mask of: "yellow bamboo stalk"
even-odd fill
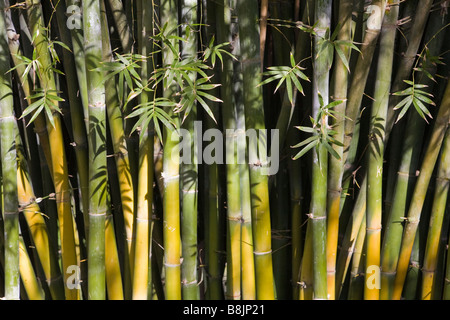
[[[31,262],[22,237],[19,237],[19,268],[22,282],[29,300],[44,300],[45,298],[44,292],[37,278]]]
[[[73,220],[70,203],[70,187],[68,173],[67,161],[65,151],[65,146],[62,131],[62,125],[60,115],[54,110],[53,117],[53,124],[47,119],[47,129],[51,154],[50,157],[52,165],[52,173],[56,197],[56,202],[60,231],[63,271],[65,284],[69,274],[64,272],[69,266],[78,264],[75,246],[75,240]],[[50,69],[51,63],[51,58],[48,49],[48,43],[43,35],[45,33],[43,20],[42,9],[40,0],[26,0],[28,11],[29,25],[32,33],[35,37],[33,44],[37,52],[37,55],[42,67],[39,71],[41,84],[44,90],[56,91],[56,84],[54,76]],[[66,299],[75,300],[79,299],[79,290],[70,290],[66,285],[65,289]],[[58,101],[53,101],[54,105],[58,106]]]

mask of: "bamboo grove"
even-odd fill
[[[226,300],[351,300],[450,299],[449,217],[450,140],[449,25],[449,0],[119,0],[0,0],[0,156],[1,169],[0,296],[8,300]]]

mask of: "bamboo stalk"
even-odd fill
[[[370,15],[370,23],[366,23],[366,29],[361,47],[361,52],[358,56],[355,68],[352,74],[351,84],[349,86],[348,99],[346,109],[346,116],[345,127],[343,162],[345,163],[349,154],[349,149],[360,108],[364,93],[370,68],[373,58],[377,41],[380,33],[382,22],[384,18],[386,4],[386,0],[373,0],[368,8]]]
[[[437,115],[433,130],[421,167],[420,172],[414,190],[406,219],[398,263],[396,272],[397,272],[394,284],[393,299],[400,300],[402,292],[414,240],[420,218],[421,212],[424,202],[427,188],[441,147],[448,124],[450,113],[450,84],[448,84]]]
[[[390,187],[388,182],[386,196],[386,204],[387,218],[385,224],[385,230],[383,239],[381,263],[381,289],[380,296],[382,300],[391,299],[398,257],[401,244],[401,239],[403,230],[402,219],[405,215],[406,208],[416,177],[415,173],[419,166],[420,154],[422,150],[422,141],[426,123],[417,112],[412,111],[409,115],[405,127],[404,138],[401,142],[402,146],[401,151],[402,156],[398,169],[393,163],[392,166],[397,170],[396,174],[395,185]],[[435,16],[425,33],[429,35],[430,40],[425,39],[430,55],[434,56],[439,54],[444,38],[444,34],[438,34],[434,40],[432,40],[442,25],[440,20]],[[435,77],[436,71],[436,67],[426,59],[421,67]],[[419,77],[416,75],[416,80],[422,84],[427,85],[431,88],[435,84],[427,77],[423,75]],[[388,173],[388,181],[392,180]],[[393,141],[397,141],[395,137]]]
[[[365,270],[364,256],[364,252],[366,248],[366,240],[365,242],[367,225],[366,224],[366,215],[364,215],[362,222],[358,231],[358,236],[357,236],[353,251],[351,267],[351,271],[348,296],[348,300],[362,300],[364,296],[364,289],[365,285],[364,282],[365,274],[364,270]]]
[[[261,162],[261,155],[267,155],[267,140],[262,143],[250,143],[248,147],[249,157],[255,159],[249,164],[251,189],[253,242],[254,250],[256,293],[256,299],[274,299],[275,294],[273,276],[270,216],[267,176],[262,171],[266,165]],[[262,77],[256,75],[260,69],[260,52],[255,43],[259,43],[259,26],[253,23],[257,18],[257,13],[254,9],[257,5],[256,1],[250,0],[237,2],[237,11],[239,18],[239,30],[242,65],[244,98],[246,129],[265,129],[261,87],[257,87]]]
[[[447,129],[446,135],[444,139],[443,146],[440,157],[439,166],[436,178],[436,183],[433,204],[426,243],[424,262],[422,269],[422,285],[421,300],[430,300],[434,282],[437,265],[438,248],[441,234],[444,216],[448,194],[450,173],[450,131]]]
[[[100,1],[91,0],[84,3],[83,8],[83,26],[87,81],[89,97],[89,126],[88,130],[89,150],[89,175],[90,187],[89,192],[90,196],[89,219],[88,258],[88,294],[90,300],[105,300],[105,236],[107,205],[107,181],[106,158],[106,119],[105,89],[102,81],[103,73],[94,69],[99,67],[102,60],[102,37]]]
[[[408,46],[406,52],[401,55],[401,59],[392,86],[392,92],[396,92],[404,89],[406,85],[403,80],[408,79],[413,67],[418,51],[418,49],[422,41],[422,37],[425,30],[425,25],[428,19],[433,0],[420,1],[420,9],[416,11],[410,33],[410,36],[408,40]],[[391,96],[388,112],[386,130],[388,138],[395,121],[395,110],[392,110],[398,102],[400,97],[396,96]]]
[[[80,194],[85,225],[88,226],[88,215],[89,197],[88,192],[89,188],[88,171],[83,169],[88,167],[87,140],[87,133],[84,121],[84,112],[81,98],[78,94],[78,79],[74,62],[74,55],[68,50],[64,49],[62,52],[62,61],[65,72],[67,76],[65,78],[67,85],[70,110],[70,116],[72,127],[72,134],[79,177],[80,190]],[[72,40],[66,25],[65,6],[63,3],[59,3],[55,7],[59,32],[60,37],[62,42],[72,49]]]
[[[87,82],[85,62],[85,58],[83,41],[83,31],[82,24],[81,20],[82,16],[73,16],[74,20],[73,21],[74,25],[69,28],[70,31],[72,48],[76,70],[78,84],[79,94],[82,102],[86,131],[88,126],[88,99]],[[66,0],[66,4],[67,8],[75,8],[79,11],[78,14],[82,14],[82,10],[79,6],[78,0]]]
[[[239,180],[240,205],[239,212],[232,223],[241,224],[236,229],[241,233],[232,235],[239,243],[240,266],[241,298],[245,300],[254,300],[256,294],[255,289],[255,269],[253,236],[252,223],[252,208],[250,178],[249,167],[244,159],[248,159],[249,155],[246,131],[246,120],[244,92],[242,91],[244,78],[242,65],[238,62],[234,63],[233,88],[234,102],[236,110],[236,127],[237,131],[232,134],[236,134],[236,145],[237,151],[236,160],[238,164]],[[241,44],[238,40],[233,42],[234,48],[232,53],[241,60]],[[232,24],[231,32],[235,34],[239,34],[239,17]],[[237,2],[233,1],[231,7],[235,10],[237,6]]]
[[[124,300],[124,288],[119,261],[119,253],[116,239],[114,222],[114,218],[111,212],[111,201],[109,192],[107,190],[106,194],[107,198],[106,197],[105,234],[105,276],[108,300]],[[100,22],[103,35],[108,35],[108,30],[106,18],[106,12],[103,1],[100,4],[100,15],[101,13]],[[109,36],[102,36],[102,44],[101,51],[103,60],[110,50],[109,43]],[[126,197],[127,195],[125,190],[125,195],[120,194],[122,202],[125,202],[125,207],[130,200]],[[104,107],[104,120],[106,123],[107,106]],[[106,93],[104,102],[107,103],[106,98]],[[103,43],[106,39],[107,43]],[[104,132],[106,135],[106,127]],[[131,183],[128,179],[127,183]]]
[[[190,163],[182,163],[180,168],[181,180],[182,204],[181,234],[182,238],[182,251],[183,261],[181,266],[182,286],[182,291],[183,299],[190,300],[198,300],[200,297],[200,292],[198,284],[198,245],[197,241],[198,189],[198,181],[197,152],[196,147],[198,143],[194,130],[194,122],[197,116],[197,107],[195,104],[181,126],[188,131],[189,139],[187,144],[191,154]],[[181,10],[181,17],[182,25],[181,32],[187,36],[187,41],[181,45],[181,55],[182,59],[193,60],[197,60],[197,51],[198,43],[197,32],[189,29],[194,29],[197,22],[197,0],[184,0],[180,2]],[[193,73],[189,75],[193,83],[196,79],[197,75]]]
[[[4,252],[5,260],[4,267],[5,289],[5,299],[10,300],[20,300],[20,295],[19,245],[19,220],[17,186],[17,161],[15,141],[15,121],[13,107],[13,100],[11,82],[11,76],[7,73],[10,66],[6,32],[4,32],[0,38],[0,128],[0,147],[3,201],[2,202],[2,209],[4,225]],[[3,1],[0,5],[0,28],[6,31],[5,15],[4,11],[5,7]]]
[[[235,134],[230,137],[226,134],[227,142],[225,151],[226,167],[226,186],[227,208],[227,273],[226,294],[228,299],[241,299],[241,251],[240,247],[241,235],[240,227],[241,211],[239,172],[239,166],[237,160],[237,138]],[[230,57],[224,56],[223,70],[220,78],[221,84],[222,109],[223,125],[224,129],[233,132],[237,129],[236,118],[236,105],[233,99],[233,63]],[[231,14],[229,1],[222,0],[220,4],[216,5],[217,39],[219,43],[231,42],[235,50],[238,46],[233,41],[231,37]],[[215,279],[215,286],[219,286],[218,280],[220,279]],[[214,256],[212,254],[210,260],[211,261]],[[210,219],[210,223],[214,222]]]
[[[181,256],[180,203],[179,185],[180,187],[179,174],[180,154],[179,145],[180,137],[177,131],[171,132],[165,127],[164,132],[163,177],[164,181],[163,212],[164,227],[163,231],[164,253],[165,287],[167,300],[176,300],[181,299]],[[162,26],[167,26],[168,34],[165,36],[176,35],[178,16],[178,9],[177,2],[173,0],[163,0],[160,5],[160,18]],[[163,46],[162,52],[163,62],[163,66],[170,66],[176,58],[167,46]],[[176,85],[173,83],[168,83],[164,90],[164,97],[171,99],[176,90]],[[179,116],[169,110],[172,120],[178,129],[180,124]],[[171,40],[173,47],[178,47],[174,39]]]
[[[310,215],[312,224],[314,265],[314,299],[328,299],[327,284],[326,230],[327,182],[328,158],[327,150],[320,144],[313,154],[312,175],[312,186]],[[319,101],[319,95],[323,96],[323,102],[324,106],[328,105],[329,97],[329,71],[331,67],[332,59],[332,53],[329,49],[319,54],[321,46],[321,42],[325,40],[326,31],[330,29],[331,17],[331,1],[315,1],[315,14],[316,34],[314,38],[313,81],[312,80],[313,96],[312,117],[316,118],[322,106]],[[325,127],[329,124],[327,117],[324,113],[320,120],[322,126]]]
[[[261,70],[263,70],[264,60],[265,54],[265,50],[267,34],[267,25],[268,13],[269,9],[268,7],[269,1],[267,0],[263,0],[261,1],[260,18],[260,48],[261,66]]]
[[[367,180],[367,211],[366,215],[367,231],[366,239],[367,243],[366,264],[366,269],[374,266],[380,268],[381,237],[383,193],[382,188],[385,130],[391,80],[397,22],[399,9],[398,2],[389,0],[387,5],[389,9],[384,18],[380,38],[380,51],[378,59],[378,67],[375,85],[374,100],[372,108],[370,129]],[[365,284],[364,296],[366,300],[379,300],[380,288],[375,285],[371,287],[367,283],[373,275],[366,271],[365,276],[366,286]]]
[[[16,139],[18,163],[17,172],[17,190],[18,196],[19,212],[22,212],[32,236],[33,244],[36,248],[40,262],[44,271],[46,281],[53,299],[58,300],[64,299],[64,285],[61,273],[52,243],[49,238],[50,238],[47,227],[36,199],[33,189],[23,153],[21,150],[22,146],[19,135],[17,135]]]
[[[313,286],[314,282],[313,277],[313,251],[312,228],[312,224],[310,218],[308,218],[307,223],[304,246],[299,279],[299,300],[313,300]]]
[[[207,202],[205,218],[206,231],[205,234],[205,258],[206,264],[205,273],[207,277],[205,295],[206,299],[215,300],[223,299],[223,286],[222,281],[223,263],[222,247],[223,217],[220,208],[220,196],[219,196],[221,180],[219,174],[220,166],[216,163],[212,163],[205,168],[207,179],[203,187],[206,189]],[[224,24],[225,15],[219,15],[226,9],[218,10],[218,5],[213,1],[208,0],[202,2],[204,13],[206,28],[206,38],[205,43],[209,43],[214,36],[220,44],[223,42],[224,32],[217,27]],[[216,119],[220,118],[219,111],[217,103],[211,102],[210,107]],[[224,63],[223,70],[227,70],[232,67],[231,61],[229,57],[224,57]],[[216,125],[210,117],[207,117],[207,124],[208,128],[216,128]],[[215,96],[220,96],[219,87],[212,90],[211,94]],[[227,210],[232,206],[236,206],[238,202],[233,201],[233,203],[227,204]],[[230,76],[229,72],[225,77],[220,77],[220,81],[224,84],[224,79]],[[224,116],[223,127],[227,127],[225,120],[225,109],[222,108]],[[234,192],[239,198],[238,188],[234,188]],[[228,200],[228,193],[230,190],[227,183],[226,191]],[[212,74],[219,69],[213,69],[208,76]],[[227,165],[226,172],[227,178],[229,167]],[[228,88],[225,90],[230,90],[230,86],[225,84]],[[229,154],[225,150],[225,157]],[[230,30],[228,21],[228,32]],[[217,79],[214,74],[213,79]]]
[[[124,6],[121,0],[108,0],[108,2],[119,36],[123,51],[126,53],[131,53],[134,39],[133,38],[132,31],[128,22],[126,14],[124,8]]]
[[[53,119],[54,125],[52,125],[47,116],[47,130],[49,139],[51,163],[50,167],[52,174],[55,190],[61,241],[63,270],[67,270],[69,266],[78,264],[75,247],[74,227],[72,214],[70,206],[70,185],[68,175],[67,159],[65,154],[61,120],[59,114],[53,110]],[[38,70],[40,83],[45,91],[56,91],[56,84],[54,75],[51,69],[51,59],[48,50],[48,44],[44,37],[43,21],[41,4],[39,0],[26,0],[28,16],[32,34],[35,35],[34,44],[38,58],[43,68]],[[78,290],[71,290],[66,287],[65,293],[67,299],[79,299],[79,294]],[[69,274],[63,271],[64,277],[65,284]],[[57,106],[59,101],[54,101],[53,104]]]
[[[344,151],[342,146],[333,145],[333,149],[338,153],[339,159],[331,157],[329,161],[329,166],[327,208],[327,275],[328,297],[333,301],[336,297],[336,287],[338,284],[336,281],[336,266],[339,224],[340,204],[342,189],[342,180],[344,165],[342,157]],[[342,101],[342,103],[335,107],[336,117],[333,124],[333,128],[336,132],[334,138],[338,141],[344,141],[344,136],[345,110],[346,106],[349,72],[341,59],[337,59],[334,66],[333,91],[333,99]],[[339,30],[337,39],[341,41],[351,41],[351,29],[353,2],[352,0],[339,1]],[[339,46],[348,62],[351,52],[349,47],[345,45]]]
[[[153,186],[153,153],[154,139],[153,134],[150,130],[140,131],[139,160],[139,176],[137,195],[137,203],[134,247],[133,278],[133,299],[147,300],[152,297],[148,295],[152,285],[151,276],[151,261],[149,258],[151,254],[152,222]],[[137,4],[138,11],[143,13],[138,18],[138,29],[142,31],[138,35],[139,54],[143,56],[150,57],[152,53],[153,45],[149,38],[153,33],[153,3],[140,1]],[[144,87],[148,85],[147,80],[150,76],[152,69],[153,60],[149,59],[142,62],[141,71],[141,77]],[[147,91],[143,91],[140,96],[140,103],[147,103],[152,97]]]
[[[367,178],[364,178],[355,203],[353,209],[351,219],[347,224],[345,233],[342,241],[339,255],[337,263],[336,280],[336,298],[338,298],[342,291],[349,266],[354,253],[361,225],[365,219],[367,191]]]
[[[37,278],[31,261],[27,251],[22,237],[19,235],[19,266],[21,278],[24,287],[27,295],[28,299],[33,300],[45,300],[44,292]]]

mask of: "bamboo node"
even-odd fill
[[[167,182],[173,180],[178,180],[180,176],[179,175],[179,174],[171,176],[170,176],[164,172],[161,172],[161,176],[164,181]]]
[[[397,174],[403,176],[410,177],[411,175],[409,173],[405,172],[398,171]]]
[[[313,220],[317,220],[326,219],[326,218],[325,214],[324,216],[316,216],[312,213],[308,213],[310,214],[306,214],[307,217]]]
[[[164,266],[167,267],[180,267],[181,265],[181,263],[177,264],[172,264],[164,262]]]
[[[253,251],[254,254],[260,256],[260,255],[264,255],[271,254],[272,252],[272,250],[267,251],[263,252]]]

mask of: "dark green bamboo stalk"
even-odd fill
[[[273,276],[270,217],[270,212],[268,190],[268,177],[264,173],[267,164],[261,162],[261,155],[267,155],[267,137],[265,142],[259,143],[250,143],[248,147],[249,156],[252,162],[249,166],[250,172],[252,211],[252,223],[255,263],[256,299],[274,299],[275,294]],[[264,119],[264,113],[261,88],[257,86],[261,81],[261,76],[257,76],[260,70],[259,34],[259,26],[256,22],[259,14],[253,9],[257,7],[257,1],[251,0],[245,0],[237,2],[237,11],[239,19],[239,29],[243,83],[246,124],[247,129],[261,130],[265,128]],[[259,135],[259,139],[264,138]]]
[[[83,20],[84,42],[88,91],[89,111],[89,126],[88,130],[89,150],[89,171],[90,191],[88,254],[88,294],[90,300],[105,300],[105,228],[107,183],[106,156],[106,119],[105,89],[102,80],[103,76],[102,72],[95,69],[100,67],[102,59],[102,37],[100,1],[96,0],[91,0],[83,2]]]
[[[221,278],[223,273],[223,264],[224,258],[220,251],[223,250],[222,245],[222,229],[223,225],[220,207],[221,196],[219,196],[221,179],[219,174],[220,166],[216,163],[212,163],[205,167],[207,179],[204,185],[207,191],[205,197],[207,195],[205,221],[205,248],[206,264],[205,273],[207,277],[205,295],[206,299],[213,300],[223,299],[223,291]],[[223,36],[217,28],[220,20],[224,21],[224,15],[217,17],[217,13],[224,10],[218,10],[215,1],[208,0],[202,2],[203,16],[204,22],[206,26],[205,39],[205,43],[209,43],[214,36],[219,41],[219,37]],[[213,102],[209,105],[216,119],[220,118],[218,104]],[[218,125],[208,116],[206,122],[208,128],[214,128]],[[214,82],[222,81],[215,76],[217,69],[212,69],[207,76],[213,76]],[[220,96],[219,88],[214,88],[211,93],[215,96]],[[229,61],[226,62],[230,65]]]
[[[10,68],[9,54],[6,31],[3,31],[0,40],[0,148],[3,197],[2,204],[2,209],[4,224],[4,234],[5,262],[4,266],[5,288],[5,299],[10,300],[19,300],[20,296],[19,246],[19,219],[17,189],[17,165],[15,139],[16,138],[15,127],[15,118],[13,108],[13,99],[10,74],[7,72]],[[5,15],[5,6],[3,1],[0,5],[0,30],[6,30]]]

